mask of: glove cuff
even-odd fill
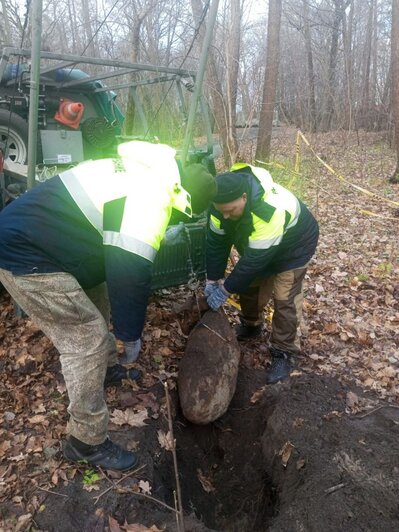
[[[228,292],[224,286],[223,282],[222,284],[221,282],[220,287],[221,289],[224,294],[228,297],[231,295],[230,292]]]

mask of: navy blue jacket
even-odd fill
[[[208,222],[206,259],[207,265],[207,279],[214,280],[224,278],[228,259],[232,246],[236,247],[240,255],[240,259],[229,276],[225,280],[224,287],[231,293],[244,293],[255,279],[268,277],[275,274],[304,266],[314,254],[317,245],[319,232],[317,222],[306,206],[300,201],[300,213],[296,225],[286,231],[280,243],[267,249],[253,249],[248,246],[248,240],[253,230],[252,213],[261,218],[267,223],[273,214],[274,207],[261,200],[264,193],[262,186],[255,176],[249,171],[245,172],[247,182],[248,200],[242,217],[237,221],[225,220],[219,211],[212,206],[209,214],[220,220],[220,224],[224,234],[218,234],[212,231]]]
[[[0,212],[0,268],[10,271],[15,275],[22,275],[38,273],[67,272],[75,277],[84,290],[106,281],[108,286],[115,335],[124,342],[138,339],[142,332],[150,289],[152,270],[152,263],[144,258],[111,245],[103,245],[102,235],[91,225],[70,195],[59,177],[55,176],[19,197]]]

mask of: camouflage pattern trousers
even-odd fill
[[[109,302],[105,283],[91,289],[84,291],[72,275],[65,273],[35,274],[17,276],[0,268],[0,281],[16,302],[53,343],[59,352],[62,369],[69,398],[68,411],[70,415],[67,432],[87,444],[95,445],[103,442],[107,436],[108,424],[108,411],[104,396],[104,382],[107,366],[114,366],[118,361],[115,338],[109,331]]]
[[[256,280],[245,293],[240,294],[241,316],[241,321],[249,325],[258,325],[264,323],[264,308],[271,298],[273,298],[274,308],[272,320],[271,345],[275,348],[297,354],[300,350],[300,343],[298,331],[302,318],[303,294],[303,282],[307,269],[307,264],[304,267],[283,272],[269,277]]]

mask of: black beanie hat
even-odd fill
[[[195,214],[199,214],[206,210],[212,202],[217,190],[216,183],[214,176],[208,172],[204,165],[195,163],[185,167],[181,173],[181,183],[184,188],[191,196],[191,204],[192,210]]]
[[[213,199],[213,203],[220,203],[218,204],[228,203],[237,199],[241,197],[247,190],[247,181],[245,176],[240,173],[232,172],[229,172],[218,175],[216,178],[217,189],[217,193]]]

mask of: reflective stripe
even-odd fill
[[[135,254],[140,256],[152,262],[154,261],[157,251],[157,250],[148,244],[133,237],[127,235],[112,231],[104,231],[103,240],[104,245],[112,245]]]
[[[268,249],[279,244],[281,242],[283,234],[279,236],[271,239],[255,240],[253,240],[249,239],[248,246],[249,248],[254,249]]]
[[[296,209],[292,219],[288,225],[287,224],[286,230],[287,230],[295,226],[298,221],[300,213],[301,213],[301,207],[299,202],[296,197]]]
[[[81,210],[88,220],[101,235],[103,232],[103,218],[102,214],[95,205],[72,171],[74,170],[68,170],[61,173],[60,178],[77,205]]]
[[[224,230],[220,228],[220,220],[218,220],[215,216],[211,215],[210,218],[210,229],[217,234],[221,235],[225,235],[225,231]]]

